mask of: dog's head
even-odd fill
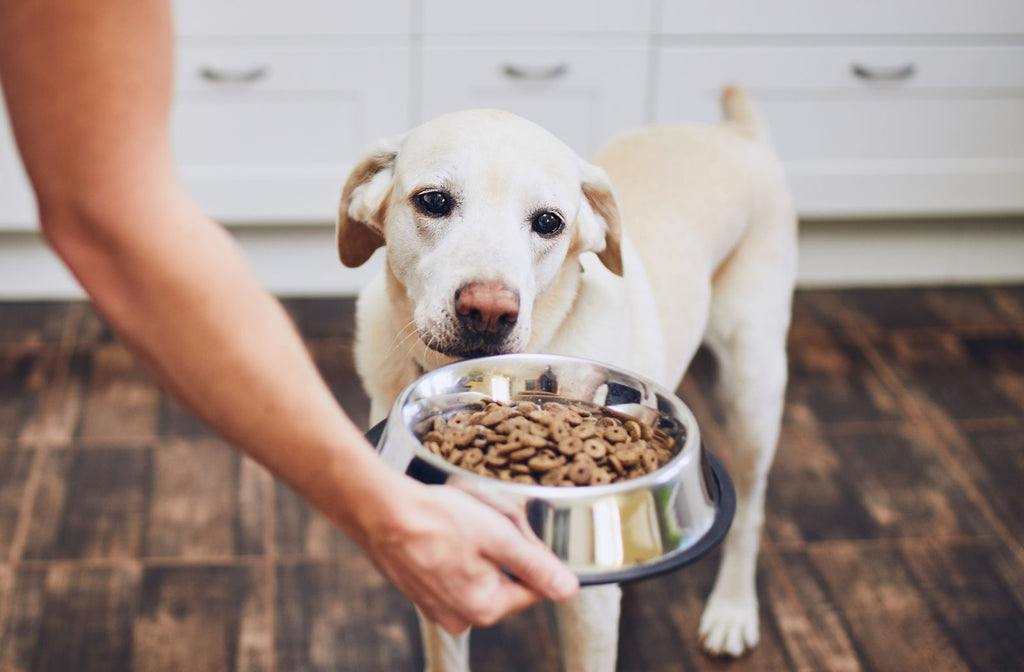
[[[482,110],[447,114],[379,147],[357,165],[344,186],[338,218],[337,241],[340,260],[350,268],[364,263],[377,248],[386,244],[389,270],[406,291],[418,336],[429,349],[456,358],[522,351],[529,341],[535,302],[580,254],[594,251],[610,271],[622,275],[619,214],[607,175],[539,126],[509,113]]]

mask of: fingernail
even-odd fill
[[[554,592],[558,598],[566,598],[571,596],[578,590],[579,586],[578,578],[572,573],[568,571],[561,571],[556,576],[552,586]]]

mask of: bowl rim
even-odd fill
[[[635,490],[662,486],[677,479],[679,473],[696,460],[696,469],[701,470],[700,461],[705,455],[697,420],[690,408],[672,391],[645,376],[619,366],[588,358],[544,353],[510,353],[456,361],[426,372],[405,388],[394,402],[385,423],[385,441],[391,431],[400,431],[416,456],[437,469],[462,482],[484,487],[487,491],[556,502],[629,493]],[[416,436],[406,417],[404,408],[418,388],[432,376],[443,375],[468,367],[480,368],[492,363],[517,361],[538,364],[560,363],[575,366],[591,366],[633,379],[667,400],[673,408],[674,420],[682,426],[685,433],[683,444],[670,460],[655,471],[635,478],[608,484],[569,487],[516,483],[478,474],[451,464],[425,447]],[[710,487],[701,473],[701,481],[707,496]],[[402,420],[394,429],[391,420],[395,416]]]

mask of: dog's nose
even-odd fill
[[[468,331],[488,339],[495,339],[503,337],[510,331],[517,321],[520,303],[518,293],[499,282],[470,283],[457,290],[455,294],[455,310],[460,322]]]

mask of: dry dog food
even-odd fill
[[[479,474],[507,481],[552,486],[580,486],[604,484],[631,479],[656,470],[669,461],[676,451],[676,441],[671,435],[610,409],[576,403],[546,402],[542,404],[523,402],[511,405],[492,400],[485,400],[450,413],[429,418],[417,427],[417,434],[425,447],[452,464]]]

